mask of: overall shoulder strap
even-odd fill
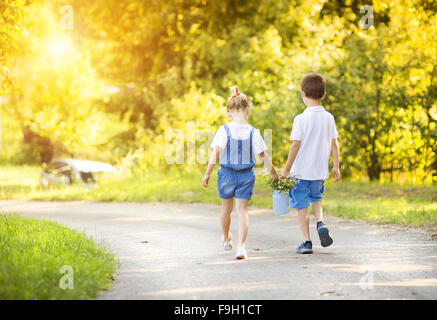
[[[251,162],[254,162],[253,155],[253,136],[255,129],[253,126],[250,133],[249,144],[250,142],[250,156]]]
[[[228,137],[230,138],[231,137],[230,130],[227,124],[223,126],[225,129]]]
[[[230,164],[230,141],[231,137],[230,130],[227,124],[223,126],[224,127],[226,131],[227,137],[226,154],[226,163],[229,164]]]
[[[253,126],[250,133],[250,139],[252,142],[252,138],[255,131],[255,129]]]

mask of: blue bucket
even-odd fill
[[[273,213],[279,215],[283,214],[287,214],[289,211],[289,196],[288,194],[284,194],[280,192],[277,190],[272,190],[273,208]]]

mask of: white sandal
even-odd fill
[[[224,237],[223,240],[223,246],[225,251],[233,250],[232,249],[232,242],[231,244],[232,239],[232,235],[233,234],[229,233],[229,242],[225,241]]]
[[[247,253],[245,249],[246,248],[238,247],[236,251],[235,256],[238,259],[247,259]]]

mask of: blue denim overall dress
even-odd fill
[[[249,138],[240,140],[232,138],[229,127],[225,124],[224,126],[227,136],[227,143],[226,148],[224,148],[220,157],[220,163],[221,167],[218,171],[218,181],[217,181],[219,197],[223,199],[230,199],[234,197],[238,199],[251,199],[252,194],[255,181],[255,176],[252,169],[255,164],[255,159],[253,154],[252,145],[253,134],[255,129],[252,128]]]

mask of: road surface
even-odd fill
[[[36,202],[14,201],[0,201],[0,212],[16,211],[23,215],[53,220],[86,233],[118,257],[120,264],[112,290],[103,292],[97,299],[437,299],[437,240],[430,240],[429,234],[410,231],[401,231],[397,228],[376,226],[327,216],[326,221],[335,243],[330,247],[322,248],[316,233],[314,219],[311,223],[311,233],[313,240],[314,255],[297,255],[294,248],[302,240],[295,211],[283,216],[274,216],[269,209],[250,209],[250,224],[247,245],[249,260],[234,260],[233,253],[222,250],[218,205],[205,204],[155,203]],[[237,239],[237,218],[233,212],[232,233]]]

